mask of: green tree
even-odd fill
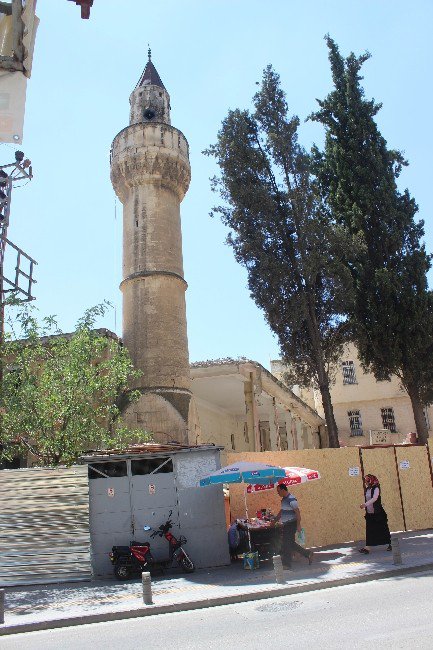
[[[0,460],[9,459],[13,456],[33,454],[38,464],[47,465],[72,464],[83,450],[90,446],[113,446],[121,448],[133,439],[147,440],[150,436],[142,431],[131,431],[122,426],[119,416],[124,405],[138,398],[138,394],[129,390],[129,381],[140,374],[134,369],[127,350],[102,330],[93,329],[97,318],[105,313],[107,305],[103,304],[87,310],[72,334],[62,334],[54,317],[47,317],[39,324],[31,307],[20,307],[12,325],[13,329],[2,346],[1,355],[4,363],[0,441]]]
[[[236,260],[247,268],[248,283],[252,298],[263,311],[272,331],[277,335],[282,355],[298,383],[308,384],[314,381],[321,391],[330,447],[339,447],[338,434],[331,402],[329,368],[340,355],[346,332],[344,314],[351,278],[338,259],[344,255],[345,245],[337,230],[332,228],[317,193],[310,171],[310,157],[298,143],[299,118],[289,116],[284,92],[281,88],[279,77],[269,65],[264,71],[261,86],[253,99],[254,111],[240,110],[229,111],[218,134],[217,143],[204,152],[215,157],[220,168],[221,178],[212,180],[213,189],[220,192],[223,204],[213,210],[231,230],[226,241],[233,247]]]
[[[397,183],[402,167],[407,164],[400,152],[389,149],[374,119],[382,105],[365,98],[359,71],[370,55],[342,57],[335,42],[328,36],[327,41],[334,87],[331,93],[319,103],[320,108],[311,118],[325,125],[326,133],[324,152],[314,149],[314,169],[319,180],[321,191],[337,223],[360,242],[356,258],[350,257],[345,260],[353,280],[354,300],[350,318],[354,337],[363,366],[381,380],[396,374],[410,396],[419,439],[424,442],[429,437],[423,411],[423,402],[432,391],[433,373],[430,354],[433,349],[433,302],[426,275],[432,257],[426,253],[422,240],[424,232],[422,221],[416,222],[417,205],[407,190],[400,192]]]

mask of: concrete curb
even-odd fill
[[[189,601],[164,605],[150,605],[146,608],[87,615],[0,627],[0,636],[73,626],[136,618],[161,614],[180,612],[265,599],[281,596],[311,592],[336,587],[378,580],[391,577],[433,570],[433,563],[386,570],[373,573],[326,581],[274,588],[270,590],[254,591],[228,596],[222,596],[194,601]]]

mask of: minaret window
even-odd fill
[[[144,109],[144,118],[148,120],[152,120],[155,116],[155,111],[152,109],[148,107]]]

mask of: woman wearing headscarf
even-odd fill
[[[370,546],[387,545],[387,551],[392,551],[390,533],[388,525],[387,515],[381,503],[381,494],[380,485],[377,477],[371,474],[367,474],[364,478],[365,488],[365,503],[361,504],[360,508],[365,509],[366,529],[366,542],[365,546],[359,549],[359,552],[366,554],[370,553]]]

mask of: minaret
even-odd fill
[[[114,139],[111,152],[111,180],[116,193],[123,205],[123,279],[120,286],[123,296],[123,343],[128,348],[135,366],[144,374],[134,385],[141,393],[140,400],[129,406],[124,415],[128,427],[144,429],[153,433],[155,440],[162,442],[174,440],[184,443],[188,442],[188,424],[191,400],[185,298],[186,284],[183,273],[180,204],[188,189],[190,181],[189,149],[187,140],[179,130],[170,125],[170,98],[152,62],[150,49],[147,64],[130,98],[130,123]]]

